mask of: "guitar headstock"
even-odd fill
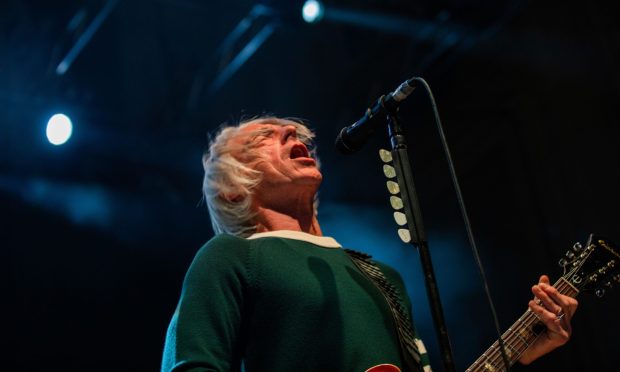
[[[612,288],[614,284],[620,283],[620,253],[613,244],[603,238],[591,234],[584,248],[579,242],[573,246],[559,262],[560,265],[564,270],[563,278],[580,291],[593,291],[598,297],[602,297],[608,289]]]

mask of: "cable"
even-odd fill
[[[452,158],[441,122],[434,97],[430,87],[424,79],[419,77],[413,77],[411,80],[417,81],[423,85],[427,92],[431,103],[438,130],[447,160],[453,184],[456,191],[458,202],[465,225],[469,241],[483,284],[498,336],[498,340],[503,360],[507,371],[510,371],[510,363],[506,351],[504,340],[503,340],[495,307],[491,296],[486,277],[481,261],[469,219],[464,200],[458,180]]]

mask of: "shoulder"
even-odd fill
[[[204,244],[203,248],[222,247],[226,247],[244,245],[248,245],[249,241],[247,239],[243,238],[233,235],[222,233],[224,234],[218,234],[213,237],[208,241]]]
[[[388,278],[396,282],[401,285],[404,284],[403,280],[399,272],[391,266],[382,262],[376,261],[374,261]]]
[[[197,252],[189,270],[203,268],[231,268],[240,265],[244,265],[248,256],[249,246],[249,240],[231,235],[225,234],[218,234],[205,243]]]
[[[205,243],[198,251],[196,257],[198,258],[204,256],[216,256],[223,255],[225,256],[238,254],[240,252],[245,250],[249,247],[250,243],[247,239],[227,234],[218,234]]]

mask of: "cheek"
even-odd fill
[[[277,159],[261,159],[254,168],[259,171],[263,174],[263,178],[267,181],[272,181],[279,180],[283,178],[288,178],[290,172],[285,168],[283,163]]]

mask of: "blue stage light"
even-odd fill
[[[324,12],[324,8],[321,2],[316,0],[307,0],[304,4],[302,10],[302,15],[304,20],[309,23],[314,23],[319,21],[322,17]]]
[[[46,130],[46,134],[49,142],[54,145],[61,145],[67,142],[67,140],[71,137],[73,128],[72,123],[69,117],[63,114],[59,113],[54,115],[49,119]]]

